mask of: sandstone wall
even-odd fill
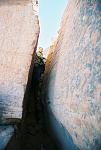
[[[55,47],[55,51],[50,54],[47,61],[46,66],[46,78],[47,82],[46,91],[46,103],[48,103],[48,109],[50,114],[53,114],[56,119],[50,118],[53,122],[51,122],[55,134],[54,135],[58,134],[60,142],[65,145],[69,141],[65,138],[63,139],[68,132],[72,138],[74,143],[79,149],[84,150],[96,150],[101,148],[101,0],[70,0],[63,17],[60,31],[56,46]],[[66,146],[62,149],[66,150]],[[65,129],[65,132],[62,127],[62,125]],[[55,123],[57,119],[58,123]],[[60,124],[60,128],[58,124]]]
[[[38,8],[38,4],[37,0],[0,0],[0,118],[21,118],[22,114],[22,103],[27,82],[28,78],[28,74],[32,58],[33,53],[35,49],[37,43],[39,32],[39,26],[37,12]]]

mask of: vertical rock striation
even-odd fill
[[[0,118],[21,118],[22,114],[22,103],[27,82],[28,78],[28,74],[31,63],[33,53],[34,53],[37,44],[39,33],[39,26],[37,10],[38,10],[38,1],[36,0],[0,0]]]
[[[57,128],[57,123],[52,119],[53,123],[52,123],[54,130],[58,136],[61,132],[59,139],[63,145],[64,150],[69,146],[65,147],[68,142],[67,138],[61,138],[69,133],[73,140],[76,146],[80,149],[85,150],[89,149],[90,150],[94,149],[96,150],[101,148],[101,0],[70,0],[68,6],[65,11],[62,21],[61,27],[56,45],[55,46],[55,51],[50,54],[47,61],[46,66],[46,78],[47,82],[46,91],[46,99],[49,105],[48,109],[50,114],[52,113],[60,124],[59,131]],[[64,131],[62,127],[64,127]]]

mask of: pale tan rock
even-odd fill
[[[26,86],[28,78],[29,69],[31,64],[32,56],[33,52],[34,53],[38,38],[39,34],[39,30],[38,11],[37,13],[38,7],[37,0],[0,0],[0,116],[4,118],[21,118],[22,114],[22,103]]]
[[[101,145],[101,86],[101,1],[86,0],[82,1],[76,0],[70,0],[68,6],[65,11],[62,21],[58,39],[55,47],[55,51],[49,55],[46,65],[46,78],[47,82],[46,91],[46,102],[48,99],[49,107],[60,124],[61,123],[64,127],[70,134],[74,142],[74,144],[82,150],[86,150],[87,149],[91,150],[93,149],[97,150]],[[61,132],[58,131],[58,137]],[[68,141],[65,141],[65,144],[68,143]],[[61,141],[63,140],[61,135]]]

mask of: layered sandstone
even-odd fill
[[[65,150],[68,146],[68,138],[65,137],[69,134],[73,140],[74,143],[79,149],[84,150],[100,149],[101,139],[101,2],[97,0],[70,0],[63,17],[60,31],[58,39],[56,44],[54,50],[48,57],[46,65],[46,79],[47,83],[46,90],[46,101],[48,104],[49,115],[55,116],[55,119],[52,117],[49,118],[54,122],[51,122],[55,134],[54,135],[55,137],[58,133],[59,138],[57,137],[63,145],[62,148]]]
[[[38,38],[39,34],[39,26],[37,10],[38,10],[38,1],[36,0],[0,0],[0,118],[21,118],[22,114],[22,103],[27,82],[28,79],[28,75],[32,59],[32,56],[36,48]]]

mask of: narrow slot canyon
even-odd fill
[[[55,150],[56,148],[55,144],[51,137],[49,135],[47,131],[46,126],[44,113],[44,107],[42,103],[42,94],[43,82],[43,78],[45,67],[45,60],[42,55],[41,52],[39,57],[37,54],[34,54],[34,58],[32,59],[32,63],[30,68],[29,77],[28,83],[27,86],[23,103],[23,111],[22,120],[19,125],[18,123],[16,126],[16,131],[12,138],[9,142],[5,150],[12,150],[10,149],[17,150],[21,149],[28,150],[34,150],[32,149],[39,150]]]
[[[54,40],[49,44],[50,37],[46,37],[48,28],[45,25],[45,35],[40,35],[44,33],[41,28],[41,21],[39,13],[38,14],[39,5],[42,5],[42,1],[34,0],[0,0],[0,150],[101,150],[101,0],[67,0],[64,13],[62,17],[60,27]],[[55,19],[53,22],[53,27],[50,23],[51,28],[56,27],[55,24],[58,20],[54,13]],[[44,47],[46,43],[47,48],[41,48],[41,43]],[[53,33],[52,29],[49,31]],[[54,2],[54,8],[56,3]],[[46,24],[48,26],[50,22]],[[50,12],[51,5],[49,9]],[[48,14],[49,12],[44,12]],[[64,5],[65,1],[63,1]]]

